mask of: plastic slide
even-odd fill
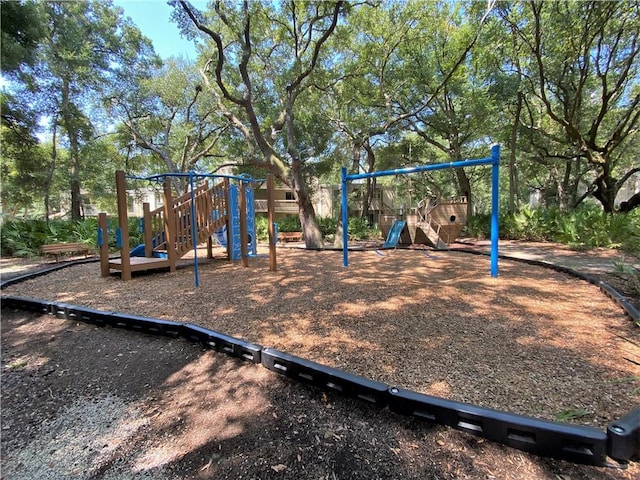
[[[133,248],[130,252],[130,257],[145,257],[145,244],[140,244]],[[167,254],[163,252],[159,252],[153,251],[153,257],[158,258],[165,258],[163,259],[169,258]],[[155,249],[156,244],[154,237],[152,244]],[[163,233],[162,239],[164,239],[164,235]]]
[[[218,244],[225,248],[227,247],[227,230],[226,225],[225,225],[215,232],[215,237]]]
[[[383,249],[390,248],[395,248],[399,241],[402,232],[406,224],[406,222],[402,220],[395,220],[388,234],[386,241],[382,247]]]
[[[130,252],[130,256],[135,257],[144,257],[145,255],[145,246],[144,244],[140,244],[133,248]]]

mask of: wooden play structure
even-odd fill
[[[213,258],[213,236],[225,231],[227,256],[228,260],[241,260],[247,267],[250,246],[255,253],[256,240],[252,204],[248,208],[247,197],[252,193],[251,180],[236,176],[237,185],[231,185],[230,177],[197,176],[192,173],[188,175],[191,185],[188,192],[178,197],[173,197],[171,181],[175,175],[168,174],[150,178],[163,181],[164,202],[162,207],[151,211],[148,203],[143,204],[142,230],[145,242],[131,250],[129,244],[129,227],[126,185],[126,174],[122,171],[116,171],[116,180],[118,215],[118,227],[115,239],[120,250],[120,258],[109,258],[107,218],[105,213],[99,214],[98,243],[100,247],[101,274],[104,278],[110,275],[112,270],[120,271],[122,280],[131,280],[132,272],[163,268],[175,271],[178,260],[191,251],[195,249],[196,283],[198,287],[197,262],[197,245],[207,243],[207,258]],[[270,269],[275,271],[275,240],[270,242]],[[267,185],[272,187],[274,179],[268,178]],[[273,226],[269,230],[270,239],[274,237]],[[194,177],[202,183],[195,186]],[[273,223],[270,213],[269,224]],[[253,227],[249,233],[247,226]]]
[[[466,197],[459,197],[444,201],[437,199],[425,199],[419,202],[416,208],[406,215],[405,222],[397,243],[404,244],[425,244],[437,249],[445,249],[459,236],[467,221],[468,202]],[[383,235],[386,239],[395,222],[399,220],[396,216],[380,215],[379,225]]]

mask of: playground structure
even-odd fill
[[[116,241],[120,251],[120,258],[109,258],[107,219],[105,212],[99,214],[98,241],[100,249],[101,276],[106,277],[114,270],[120,271],[122,280],[131,280],[132,272],[163,268],[175,271],[178,260],[192,250],[194,251],[195,283],[199,287],[197,245],[207,242],[207,258],[213,258],[213,236],[226,250],[228,260],[242,260],[244,266],[248,266],[248,257],[257,255],[253,186],[254,180],[248,177],[202,175],[191,172],[187,174],[166,174],[143,178],[129,177],[134,179],[163,182],[164,201],[162,207],[151,211],[147,202],[143,206],[142,230],[145,242],[130,250],[129,239],[126,188],[126,174],[122,171],[116,171],[116,183],[119,227],[116,232]],[[172,194],[171,178],[189,178],[189,192],[176,197]],[[270,209],[269,213],[270,269],[276,270],[275,247],[275,230]],[[273,178],[269,175],[267,182],[269,192],[273,191]],[[197,187],[196,181],[202,181]]]
[[[491,277],[498,277],[498,245],[499,179],[500,145],[492,145],[490,157],[438,164],[424,165],[414,167],[359,174],[347,174],[346,166],[341,169],[342,183],[343,266],[348,267],[348,212],[347,187],[349,181],[393,175],[403,175],[433,170],[468,167],[482,165],[492,165],[491,235]],[[432,214],[435,209],[424,209],[408,221],[402,220],[393,223],[387,237],[384,248],[394,247],[400,240],[404,243],[412,243],[416,238],[421,241],[413,243],[432,243],[437,248],[446,248],[446,244],[456,237],[464,225],[462,219],[466,224],[466,215],[459,217],[463,205],[466,213],[466,200],[454,203],[450,202],[438,211],[437,217]],[[449,217],[446,228],[436,219],[445,220],[448,213]],[[405,239],[401,238],[406,230]],[[419,234],[425,237],[420,238]]]
[[[387,240],[382,248],[391,248],[399,244],[425,244],[437,249],[446,249],[459,235],[466,223],[468,202],[465,196],[442,202],[437,199],[424,199],[418,203],[417,208],[408,213],[405,219],[399,219],[394,216],[380,215],[379,225],[383,235]]]

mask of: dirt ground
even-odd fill
[[[638,385],[629,380],[640,373],[635,360],[640,360],[639,335],[632,323],[596,289],[582,281],[537,268],[504,262],[501,266],[502,287],[476,273],[487,265],[462,254],[441,256],[425,252],[353,254],[353,269],[343,271],[335,253],[282,252],[279,274],[268,274],[260,261],[252,265],[248,289],[246,269],[217,261],[203,266],[202,289],[196,293],[208,302],[194,302],[192,269],[136,277],[129,285],[114,277],[100,280],[96,263],[79,266],[9,288],[5,292],[137,313],[198,323],[215,317],[217,330],[269,346],[278,348],[388,382],[400,379],[399,385],[498,408],[505,402],[521,412],[552,419],[562,414],[573,423],[603,425],[638,402]],[[540,458],[440,426],[430,425],[283,378],[259,366],[247,364],[178,339],[167,339],[18,312],[2,311],[2,479],[127,478],[280,478],[347,479],[435,478],[628,479],[640,476],[640,466],[597,468]],[[446,365],[422,364],[428,341],[419,352],[401,349],[413,342],[399,336],[411,324],[422,320],[425,309],[437,313],[442,308],[449,323],[432,326],[441,344],[447,328],[457,332],[466,323],[467,336],[480,341],[431,352]],[[474,288],[514,291],[524,277],[531,304],[521,300],[492,306],[500,315],[473,297]],[[502,330],[530,355],[518,361],[499,358],[492,345]],[[367,309],[366,298],[355,296],[379,278],[377,308]],[[405,316],[411,322],[365,336],[372,324]],[[528,320],[540,322],[532,335],[507,312],[522,307]],[[486,346],[469,364],[476,370],[470,372],[448,362]],[[576,302],[553,309],[545,296],[559,290]],[[324,324],[338,305],[350,323],[337,328]],[[325,296],[304,302],[306,287],[322,285]],[[470,320],[489,319],[490,330],[476,331]],[[425,296],[437,286],[442,300],[437,307]],[[282,308],[293,310],[290,321],[275,325]],[[457,296],[466,295],[462,312],[455,313]],[[224,286],[227,293],[205,293],[211,285]],[[503,373],[511,387],[494,388]],[[343,292],[351,299],[350,305],[332,298]],[[568,313],[578,308],[579,322],[568,321]],[[170,296],[161,287],[165,283],[181,294]],[[324,340],[338,341],[340,348],[332,350]],[[3,276],[13,268],[3,259]],[[265,304],[266,292],[279,300]],[[463,377],[475,377],[479,377],[468,387]],[[419,375],[402,371],[409,364]],[[391,300],[404,294],[403,302],[395,304]],[[574,389],[579,395],[567,400]]]

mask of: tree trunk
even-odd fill
[[[465,196],[467,200],[467,216],[469,217],[472,215],[473,209],[471,194],[471,187],[469,178],[463,168],[456,168],[455,172],[458,183],[459,191],[460,195]],[[462,160],[462,156],[461,147],[458,136],[457,128],[454,127],[454,132],[449,137],[449,143],[451,150],[450,154],[451,160],[457,162]]]
[[[57,124],[58,120],[56,115],[53,120],[52,143],[51,162],[49,162],[45,184],[44,206],[45,208],[45,221],[49,224],[50,216],[50,204],[51,188],[57,160]]]
[[[72,113],[69,92],[70,87],[68,80],[64,79],[62,86],[62,91],[61,108],[63,124],[66,131],[69,143],[70,165],[70,183],[71,205],[71,218],[75,221],[81,219],[80,176],[80,170],[79,145],[78,133],[76,129],[76,122]]]
[[[363,218],[368,218],[369,210],[372,202],[376,184],[376,178],[367,178],[366,187],[366,192],[363,201],[361,216]],[[375,165],[375,153],[371,147],[368,137],[363,144],[363,146],[366,152],[367,164],[367,173],[371,173],[374,169]]]
[[[558,193],[559,197],[559,203],[560,209],[564,212],[568,211],[569,206],[570,186],[571,182],[572,164],[571,160],[565,161],[565,166],[564,173],[561,186]]]
[[[621,202],[619,209],[620,213],[627,213],[631,211],[636,208],[640,207],[640,192],[636,192],[630,199],[626,201]]]
[[[609,159],[605,156],[596,152],[591,151],[587,151],[587,158],[590,163],[596,167],[596,177],[594,181],[595,189],[592,196],[597,199],[601,204],[605,213],[614,213],[615,199],[617,195],[619,187],[616,181],[612,176],[611,171],[611,167]]]
[[[514,114],[514,121],[511,129],[510,144],[509,167],[509,188],[508,211],[511,214],[515,213],[516,208],[520,205],[517,205],[518,196],[516,164],[516,152],[520,117],[523,104],[523,94],[519,91],[517,92],[516,111]]]
[[[614,210],[615,200],[617,193],[616,183],[609,173],[609,169],[607,164],[604,164],[602,170],[598,174],[594,183],[596,187],[595,191],[593,193],[593,197],[597,199],[601,204],[605,213],[613,214]]]
[[[299,216],[303,232],[306,248],[312,248],[314,249],[323,248],[323,239],[317,222],[315,210],[300,170],[299,162],[294,161],[291,173],[291,185],[299,210]]]

